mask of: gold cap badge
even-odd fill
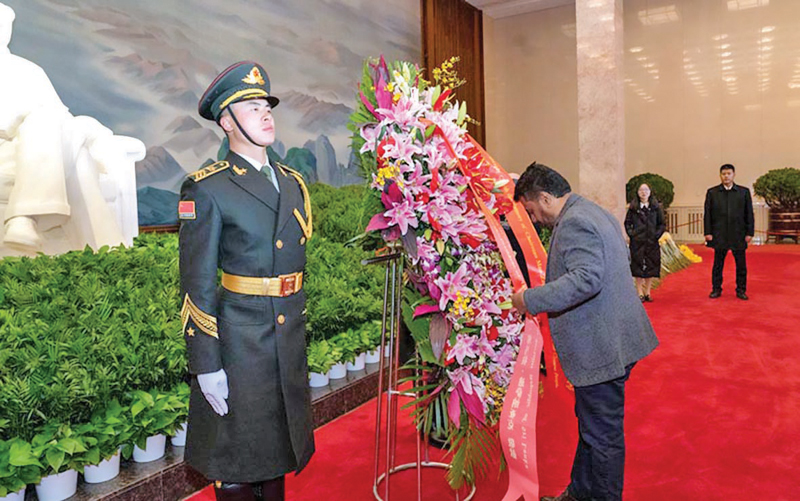
[[[242,82],[252,85],[265,85],[265,82],[258,68],[254,66],[247,76],[242,79]]]

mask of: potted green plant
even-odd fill
[[[342,348],[343,358],[346,363],[346,371],[358,371],[364,369],[365,355],[362,350],[361,332],[357,329],[350,328],[339,335],[340,337],[340,342],[339,346]]]
[[[178,425],[174,433],[171,437],[171,444],[174,446],[181,447],[185,446],[186,438],[188,415],[190,391],[189,385],[185,383],[180,383],[173,391],[174,395],[182,403],[182,407],[176,408],[177,416],[175,421]]]
[[[380,351],[381,339],[381,326],[379,320],[369,322],[365,323],[362,327],[367,333],[369,340],[369,346],[367,347],[365,363],[369,364],[375,364],[380,362],[381,355]]]
[[[769,233],[778,237],[789,236],[797,239],[800,235],[800,169],[788,168],[769,170],[757,179],[753,186],[754,193],[762,198],[769,207]]]
[[[176,422],[180,416],[182,404],[176,395],[168,393],[163,393],[153,389],[148,392],[137,390],[133,392],[129,415],[132,425],[131,441],[133,445],[132,457],[135,462],[150,462],[161,458],[165,455],[166,435],[174,432],[181,423]],[[123,449],[123,455],[129,457],[131,444],[127,444]]]
[[[73,429],[69,424],[48,423],[41,431],[34,436],[31,442],[32,452],[44,467],[42,471],[42,478],[36,486],[36,491],[39,501],[61,501],[72,496],[76,492],[77,486],[78,473],[83,471],[84,465],[89,464],[90,460],[86,455],[89,449],[97,444],[97,439],[80,433],[85,430]]]
[[[0,440],[0,501],[24,501],[26,485],[38,483],[41,477],[41,473],[44,468],[32,451],[31,444],[18,438],[14,438],[7,441]]]
[[[644,173],[632,177],[626,184],[626,200],[629,202],[636,199],[638,189],[642,184],[646,184],[650,187],[652,195],[658,200],[665,212],[674,199],[674,184],[670,181],[662,176],[652,173]]]
[[[329,371],[329,379],[334,380],[346,378],[347,371],[346,366],[346,355],[345,348],[347,341],[342,334],[339,334],[328,340],[331,351],[331,357],[334,362]]]
[[[323,387],[329,385],[329,379],[328,375],[335,362],[331,355],[331,345],[325,340],[311,342],[307,348],[307,352],[309,375],[309,385],[312,387]]]
[[[374,349],[375,347],[371,333],[371,326],[369,322],[364,322],[358,329],[354,329],[356,335],[359,343],[358,352],[358,357],[362,357],[366,364],[366,356],[369,351]]]
[[[112,400],[106,409],[93,415],[90,422],[77,428],[95,437],[96,442],[86,453],[88,464],[83,468],[84,480],[88,483],[101,483],[112,479],[119,475],[120,459],[120,447],[129,441],[131,433],[131,424],[126,418],[126,409],[116,400]]]

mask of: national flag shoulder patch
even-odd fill
[[[178,207],[179,219],[186,220],[192,220],[196,219],[195,201],[179,201]]]

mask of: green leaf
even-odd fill
[[[60,468],[64,465],[65,459],[65,452],[61,450],[54,448],[49,448],[46,453],[46,457],[47,463],[54,473],[59,473]]]
[[[462,101],[460,107],[458,117],[456,121],[457,125],[462,125],[466,117],[467,112],[466,101]]]
[[[431,319],[430,316],[423,316],[413,319],[413,311],[410,305],[403,301],[402,309],[403,319],[411,334],[417,346],[417,349],[423,361],[432,364],[442,366],[441,362],[434,356],[431,345],[429,336]]]
[[[8,461],[10,465],[18,467],[33,465],[41,467],[41,465],[37,459],[32,453],[31,446],[30,444],[18,439],[13,441],[10,447]]]
[[[136,417],[139,413],[145,409],[145,404],[141,401],[136,401],[131,407],[131,412],[133,417]]]
[[[94,447],[87,451],[84,457],[85,457],[85,461],[87,465],[97,465],[101,462],[100,451],[99,447]]]

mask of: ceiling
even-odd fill
[[[483,11],[483,13],[493,18],[500,18],[514,16],[520,14],[542,10],[565,5],[573,4],[575,0],[465,0],[470,4]]]

